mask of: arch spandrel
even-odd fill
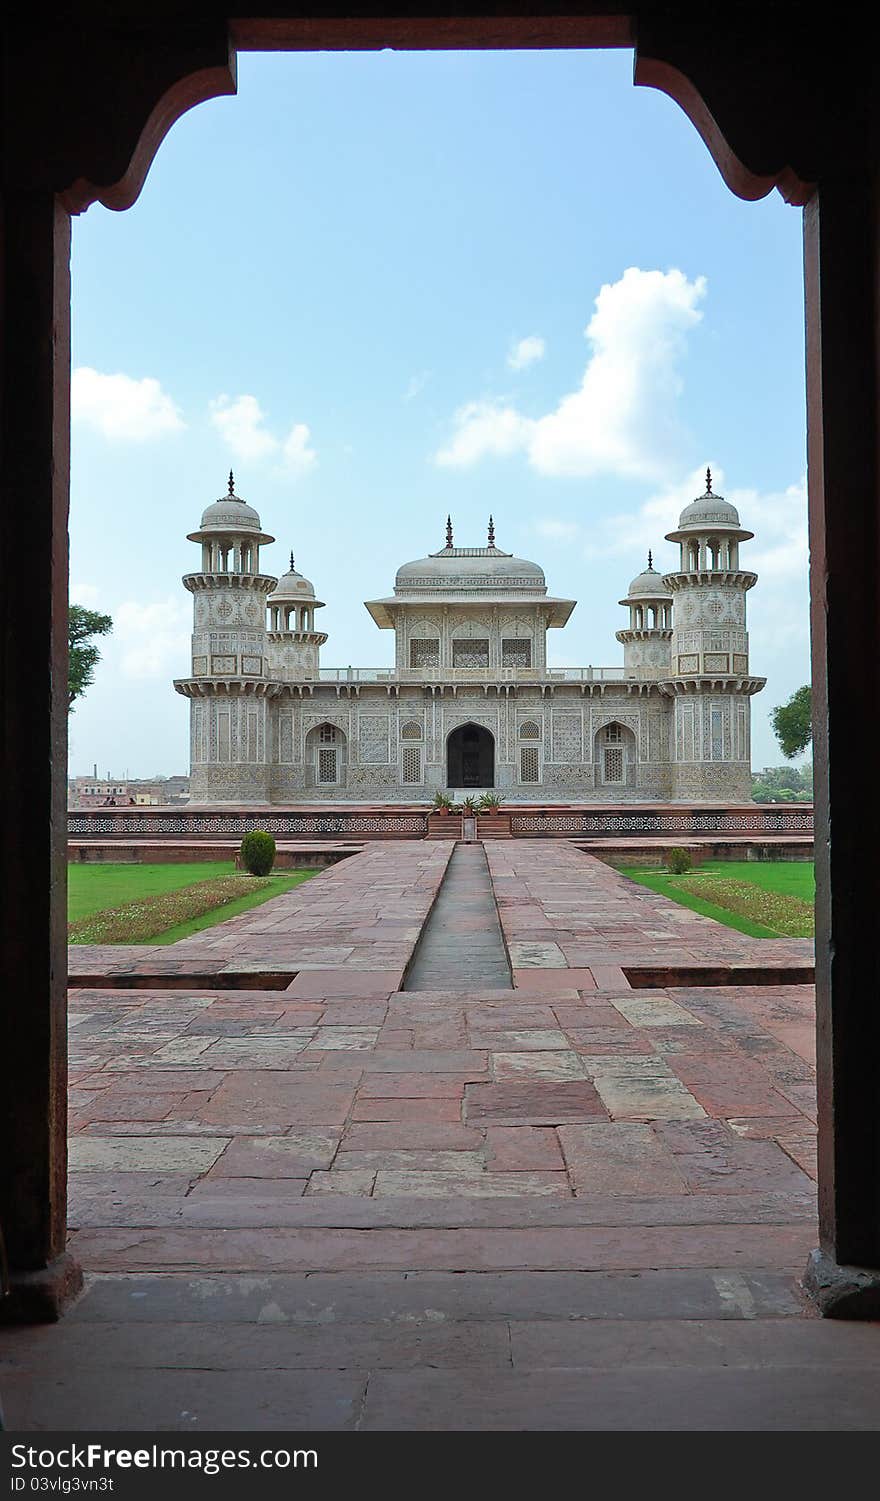
[[[699,132],[730,190],[748,201],[766,196],[775,187],[791,204],[805,204],[836,137],[835,121],[826,118],[821,78],[808,68],[809,44],[786,12],[758,14],[727,10],[667,6],[659,1],[623,8],[611,2],[586,4],[577,16],[474,16],[465,5],[440,14],[329,16],[292,7],[286,16],[249,15],[247,0],[231,15],[207,0],[197,18],[156,17],[122,3],[115,6],[112,27],[103,16],[77,16],[76,26],[53,28],[52,39],[20,29],[10,59],[6,125],[15,187],[50,187],[70,213],[80,213],[95,201],[118,211],[135,203],[159,146],[174,122],[199,102],[236,93],[237,50],[345,50],[485,48],[635,48],[634,83],[662,91],[679,104]]]
[[[200,69],[181,78],[164,93],[148,115],[125,170],[117,180],[105,185],[80,177],[59,195],[61,202],[70,214],[80,214],[97,201],[110,210],[123,211],[133,206],[141,192],[154,159],[163,140],[177,120],[197,105],[215,98],[234,95],[237,90],[235,53],[228,52],[226,62],[217,66]]]
[[[801,207],[813,197],[819,172],[819,144],[827,150],[831,138],[824,120],[822,78],[816,76],[815,56],[794,19],[782,9],[774,16],[724,7],[671,8],[659,3],[641,5],[634,10],[635,49],[634,84],[662,91],[679,105],[699,133],[729,190],[745,201],[761,200],[776,188],[787,203]]]
[[[70,23],[53,16],[51,29],[20,26],[8,49],[3,116],[7,189],[17,191],[50,191],[69,214],[79,214],[96,201],[115,210],[130,208],[136,201],[161,143],[175,122],[197,104],[236,93],[236,54],[230,42],[227,16],[204,14],[196,20],[151,17],[119,3],[110,22],[106,15],[79,14]]]

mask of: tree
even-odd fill
[[[772,725],[784,755],[790,759],[804,751],[812,740],[812,720],[811,689],[810,685],[805,685],[794,692],[786,703],[773,709],[772,714]]]
[[[70,711],[76,699],[80,697],[92,683],[95,669],[102,655],[92,638],[112,632],[112,617],[72,603],[69,608],[68,631],[69,659],[68,686],[68,705]]]
[[[753,800],[758,803],[791,802],[812,802],[812,764],[808,762],[800,767],[788,766],[765,768],[760,772],[753,775],[752,794]]]

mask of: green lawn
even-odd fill
[[[689,908],[732,928],[754,937],[808,937],[813,935],[813,909],[815,887],[813,862],[805,861],[710,861],[681,876],[655,868],[625,867],[622,873],[639,883]]]
[[[198,862],[183,864],[144,864],[70,865],[68,905],[69,937],[73,943],[136,943],[168,944],[246,911],[302,883],[316,872],[308,870],[286,870],[258,880],[236,871],[232,862]]]
[[[71,863],[68,867],[68,921],[72,922],[97,912],[115,908],[126,902],[174,891],[200,881],[235,873],[234,862],[207,862],[147,864],[87,864]]]

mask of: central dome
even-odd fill
[[[494,522],[490,515],[487,546],[459,547],[454,546],[451,519],[447,518],[445,547],[435,553],[407,562],[397,569],[393,596],[364,602],[380,629],[396,629],[400,621],[429,607],[460,607],[467,611],[488,605],[540,607],[543,626],[550,627],[565,625],[576,602],[548,595],[543,569],[537,564],[504,551],[496,546]]]
[[[448,547],[437,553],[404,564],[396,571],[395,590],[407,590],[421,587],[454,589],[506,589],[519,586],[534,590],[544,590],[546,586],[543,570],[535,563],[504,552],[494,546],[477,548]]]

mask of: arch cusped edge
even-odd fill
[[[58,194],[62,206],[71,214],[80,214],[95,202],[115,211],[127,210],[136,202],[160,146],[173,125],[192,108],[213,98],[235,95],[236,87],[236,54],[227,45],[225,61],[185,74],[167,87],[149,113],[131,151],[127,167],[116,180],[105,183],[95,182],[82,175]]]
[[[755,201],[766,197],[775,187],[788,204],[803,207],[815,192],[816,182],[802,178],[794,168],[787,164],[766,172],[757,171],[748,166],[732,147],[722,127],[709,107],[699,88],[681,68],[656,56],[647,55],[637,48],[634,69],[634,85],[654,88],[664,93],[678,104],[704,141],[726,185],[737,196],[747,201]]]

